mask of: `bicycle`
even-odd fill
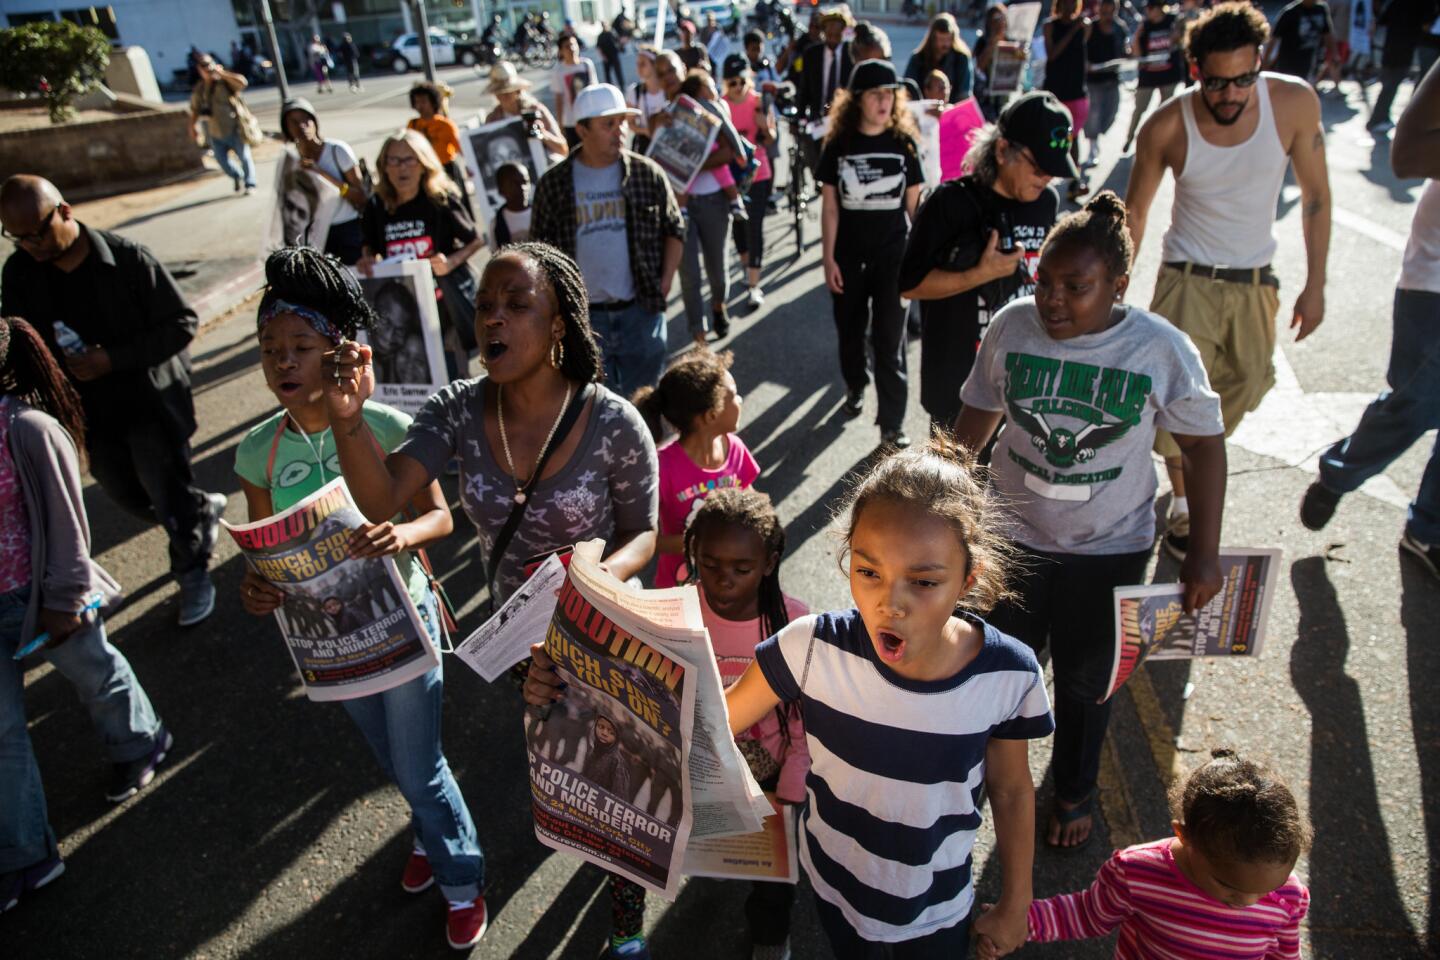
[[[797,252],[797,257],[803,252],[805,244],[804,235],[805,231],[804,224],[809,212],[810,199],[805,188],[805,179],[808,167],[801,145],[801,138],[808,135],[803,130],[804,122],[797,104],[791,99],[782,95],[776,102],[776,109],[780,118],[788,123],[789,141],[787,152],[789,167],[789,176],[784,193],[794,226]]]

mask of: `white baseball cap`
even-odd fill
[[[586,87],[576,95],[573,106],[576,121],[623,114],[639,115],[639,111],[628,106],[620,89],[608,83],[601,83]]]

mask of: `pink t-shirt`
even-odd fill
[[[31,543],[29,522],[19,478],[8,443],[11,397],[0,397],[0,593],[12,592],[31,583]]]
[[[757,143],[758,131],[757,114],[761,105],[761,96],[753,91],[737,104],[727,99],[731,112],[732,124],[740,134],[752,143]],[[770,157],[763,146],[757,146],[757,155],[759,159],[759,165],[753,180],[757,182],[771,179],[773,174]]]
[[[759,741],[781,766],[776,792],[780,799],[789,803],[800,803],[806,799],[805,779],[811,764],[800,711],[791,712],[787,730],[782,732],[779,717],[772,710],[749,730],[737,736],[737,740],[750,739]],[[709,634],[723,686],[728,687],[736,682],[754,660],[756,645],[767,638],[762,632],[760,618],[738,621],[723,619],[711,609],[701,588],[699,592],[703,621]],[[790,622],[809,614],[809,607],[803,602],[785,594],[784,601]]]
[[[753,456],[738,435],[732,433],[727,436],[728,451],[724,464],[716,470],[704,470],[693,462],[677,439],[658,450],[659,472],[659,511],[661,535],[683,534],[687,520],[708,494],[714,490],[729,487],[749,487],[761,472]],[[683,555],[662,553],[658,558],[655,586],[661,588],[676,586],[677,573],[683,561]]]
[[[1247,908],[1234,907],[1217,901],[1194,885],[1178,868],[1172,852],[1173,840],[1168,838],[1118,850],[1102,867],[1089,890],[1035,900],[1028,909],[1029,941],[1047,942],[1104,937],[1119,927],[1115,960],[1173,960],[1204,957],[1208,960],[1300,960],[1299,927],[1309,908],[1309,892],[1292,872],[1286,883]]]

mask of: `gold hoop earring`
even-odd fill
[[[555,340],[552,344],[552,348],[550,352],[550,362],[553,368],[557,370],[561,370],[564,362],[564,351],[563,342],[559,340]]]

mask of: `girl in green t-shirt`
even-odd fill
[[[337,260],[308,247],[286,247],[272,253],[265,264],[267,286],[258,311],[257,332],[265,381],[284,409],[252,430],[238,447],[236,465],[253,523],[283,510],[341,475],[322,394],[321,358],[375,317],[356,280]],[[402,888],[416,894],[437,881],[448,902],[447,940],[458,949],[479,941],[487,925],[483,889],[483,859],[472,818],[441,748],[442,668],[438,666],[422,676],[382,693],[340,701],[411,807],[415,843],[402,877]],[[451,515],[438,483],[432,482],[410,501],[412,519],[357,527],[349,544],[351,558],[395,557],[433,639],[438,633],[439,609],[409,551],[443,539],[454,529]],[[410,418],[379,403],[367,403],[364,416],[380,446],[388,451],[401,441]],[[243,605],[252,615],[267,616],[285,604],[285,593],[247,569],[241,588]]]

